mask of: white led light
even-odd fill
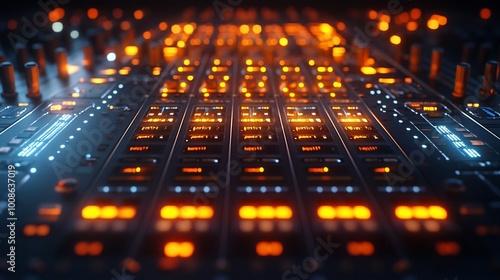
[[[77,39],[79,36],[79,32],[76,30],[74,30],[70,32],[70,37],[74,39]]]
[[[55,22],[52,24],[52,28],[54,32],[58,33],[62,31],[63,29],[63,24],[60,22]]]
[[[113,52],[109,52],[111,53],[108,53],[106,57],[108,61],[110,61],[111,62],[116,60],[116,54]]]

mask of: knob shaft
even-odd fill
[[[493,83],[497,82],[498,78],[499,67],[499,63],[497,61],[491,60],[486,63],[485,71],[484,75],[485,79],[490,80],[492,84]]]
[[[494,86],[497,80],[498,76],[499,63],[496,61],[491,60],[486,63],[485,70],[483,78],[482,87],[479,93],[480,94],[479,98],[482,99],[486,99],[495,94],[496,92]]]
[[[94,56],[93,49],[91,45],[85,45],[87,46],[83,47],[83,64],[86,69],[91,70],[94,68]]]
[[[67,57],[67,53],[65,49],[63,48],[57,48],[55,51],[55,55],[57,68],[59,77],[62,79],[66,79],[69,77],[68,68]]]
[[[457,65],[456,70],[455,81],[454,86],[453,97],[457,99],[461,99],[464,98],[467,92],[468,85],[470,74],[470,64],[469,64],[465,62],[462,62]]]
[[[410,57],[409,70],[413,73],[415,73],[419,71],[420,69],[420,65],[419,67],[421,55],[421,45],[417,43],[413,43],[410,50]]]
[[[357,58],[357,62],[359,67],[365,66],[366,63],[369,58],[369,51],[368,47],[359,47],[358,49]]]
[[[5,98],[12,98],[17,97],[16,86],[15,82],[14,69],[13,65],[9,62],[4,62],[0,64],[0,76],[3,89],[2,96]]]
[[[434,48],[432,52],[431,64],[430,68],[429,77],[432,79],[434,79],[438,77],[442,59],[443,53],[444,52],[442,48]]]
[[[35,62],[37,63],[39,69],[39,73],[43,76],[46,72],[46,60],[44,48],[42,44],[40,44],[38,43],[33,45],[34,54],[35,58]]]
[[[468,42],[464,44],[462,51],[461,57],[461,61],[466,62],[470,62],[470,59],[475,46],[474,43],[470,42]]]
[[[148,53],[149,59],[149,65],[152,67],[160,66],[161,59],[160,54],[160,48],[157,44],[151,43],[153,44],[150,44]]]
[[[38,65],[34,62],[29,62],[25,64],[25,69],[26,79],[28,90],[27,96],[31,98],[40,98],[41,96],[40,90],[39,73]]]
[[[19,68],[21,68],[25,65],[24,64],[28,62],[29,56],[27,47],[23,44],[17,44],[15,48],[17,55],[17,57]]]

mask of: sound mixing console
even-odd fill
[[[330,3],[324,8],[284,7],[276,10],[241,2],[216,0],[205,8],[189,8],[167,17],[160,8],[69,8],[61,1],[40,1],[34,13],[17,18],[3,12],[0,117],[1,233],[1,279],[313,279],[500,279],[500,104],[498,76],[500,37],[497,12],[486,5],[463,12],[449,13],[408,2],[390,1],[380,9],[353,7],[340,10]]]

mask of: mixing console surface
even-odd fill
[[[382,10],[348,9],[346,13],[289,8],[279,11],[263,8],[244,8],[217,0],[207,9],[190,8],[168,19],[151,9],[71,9],[54,0],[49,10],[39,7],[47,22],[42,25],[36,15],[20,20],[1,14],[7,24],[2,29],[0,124],[0,173],[2,184],[0,215],[3,224],[0,279],[314,279],[500,279],[500,142],[499,23],[487,6],[462,14],[445,14],[392,1]],[[30,34],[29,25],[39,27]],[[459,22],[466,16],[469,25]]]

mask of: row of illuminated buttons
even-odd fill
[[[257,158],[254,157],[241,159],[246,164],[242,169],[242,173],[241,180],[253,180],[262,181],[273,178],[272,180],[281,181],[285,178],[280,175],[282,169],[278,166],[274,166],[279,163],[279,158]],[[221,160],[217,157],[212,156],[208,157],[189,157],[183,158],[181,162],[188,165],[179,167],[174,180],[196,180],[211,179],[210,174],[218,169],[216,166],[207,166],[202,164],[217,164]],[[111,182],[143,182],[150,181],[156,169],[156,161],[145,161],[151,158],[140,158],[142,165],[124,165],[116,167],[112,175],[107,178]],[[345,166],[339,166],[314,165],[304,168],[308,175],[306,179],[310,181],[350,180],[349,172]],[[377,164],[372,168],[373,180],[386,182],[388,177],[398,170],[397,166],[391,165],[383,165]],[[193,154],[200,155],[207,154],[203,147],[205,146],[189,146],[185,149],[193,149]],[[323,162],[342,162],[337,158],[324,158]],[[315,162],[308,158],[303,161],[308,163]],[[255,163],[266,164],[264,165],[255,165]]]
[[[230,80],[232,71],[231,64],[232,66],[232,61],[227,59],[222,60],[217,58],[212,60],[213,64],[206,69],[207,76],[203,80],[201,85],[199,89],[199,93],[205,98],[207,98],[213,95],[216,96],[222,96],[229,91]]]
[[[351,219],[366,220],[372,217],[370,209],[362,205],[351,206],[343,205],[322,205],[317,208],[317,214],[320,219],[328,220],[333,219]],[[293,218],[293,211],[290,206],[282,205],[274,206],[266,205],[255,206],[251,205],[240,206],[238,211],[240,219],[275,219],[284,220]],[[93,205],[88,205],[83,208],[81,212],[82,217],[89,220],[102,219],[133,219],[136,215],[136,208],[132,206],[119,206],[107,205],[103,206]],[[214,209],[210,206],[198,206],[186,205],[182,206],[170,205],[166,205],[161,208],[160,213],[161,218],[166,219],[211,219],[214,215]],[[422,205],[410,206],[404,206],[402,205],[395,208],[394,213],[396,217],[403,220],[416,219],[430,219],[443,220],[447,218],[447,212],[443,207],[435,205],[426,206]]]
[[[198,59],[185,59],[181,62],[171,71],[160,89],[160,97],[165,98],[172,96],[172,95],[176,96],[181,95],[187,92],[191,86],[194,79],[194,74],[196,67],[198,67],[200,63]]]
[[[163,248],[163,252],[166,257],[175,258],[187,258],[192,256],[195,250],[195,246],[193,242],[189,241],[168,241]],[[100,256],[104,250],[104,244],[99,241],[77,241],[73,248],[76,255],[81,256]],[[278,241],[260,241],[255,244],[255,251],[258,256],[278,256],[282,255],[284,248],[283,243]],[[346,249],[349,254],[353,256],[366,256],[371,255],[375,252],[375,247],[373,243],[369,241],[351,241],[346,244]],[[435,250],[439,255],[456,255],[460,250],[460,245],[455,242],[446,241],[436,242]],[[26,236],[47,236],[50,231],[49,226],[44,224],[38,225],[29,224],[24,227],[23,232]]]

